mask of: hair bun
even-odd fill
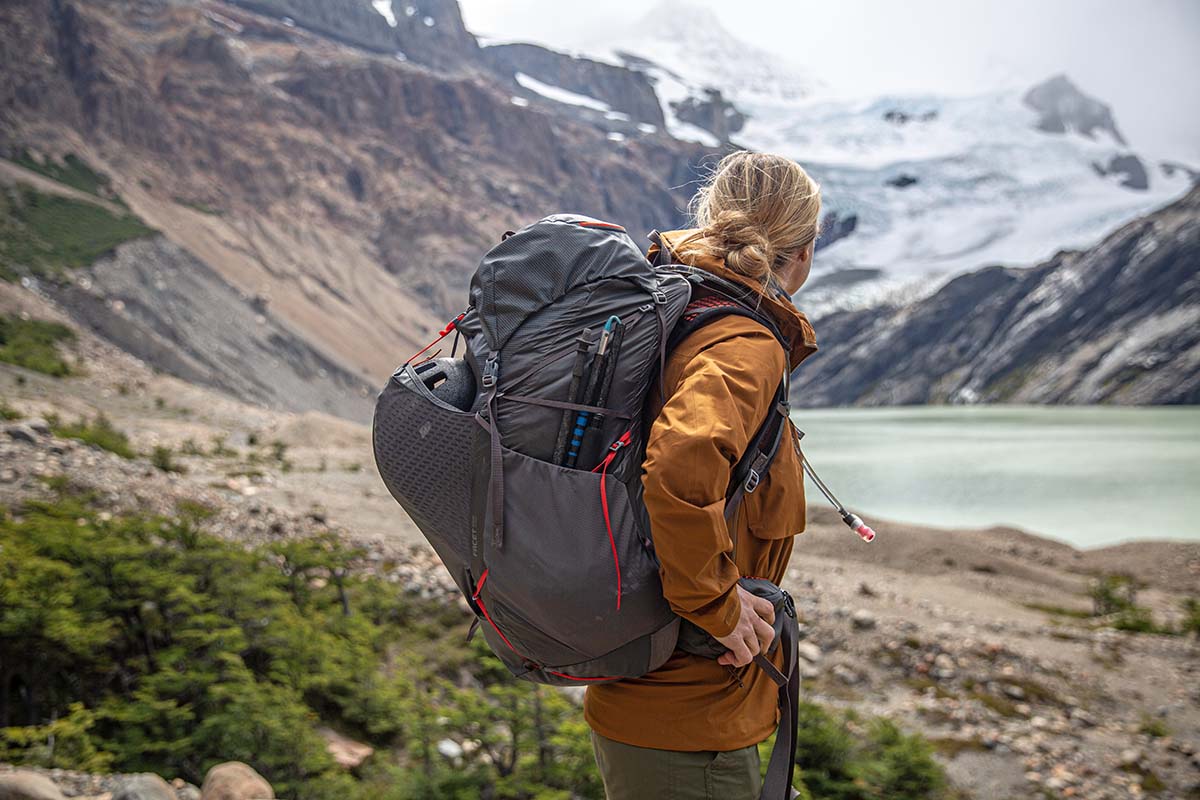
[[[704,228],[704,235],[717,243],[729,267],[739,273],[755,278],[765,280],[769,274],[774,260],[774,255],[769,240],[760,227],[754,224],[745,212],[734,209],[725,209]]]
[[[737,150],[725,156],[689,203],[702,248],[713,257],[724,259],[726,267],[767,284],[773,272],[813,242],[819,230],[820,188],[797,163],[783,156]]]

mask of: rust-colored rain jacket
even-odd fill
[[[792,551],[792,537],[805,529],[806,510],[800,452],[791,430],[786,431],[775,461],[756,491],[747,495],[729,524],[724,520],[724,499],[731,472],[768,412],[781,376],[816,350],[815,334],[806,317],[787,299],[770,296],[755,280],[739,275],[685,241],[694,231],[677,231],[661,235],[678,262],[697,266],[758,291],[762,306],[792,343],[786,354],[772,334],[758,322],[742,316],[723,316],[687,336],[669,355],[664,378],[667,398],[650,430],[643,476],[644,494],[665,595],[674,611],[719,638],[732,633],[741,612],[735,585],[740,576],[757,576],[781,583]],[[662,667],[640,678],[589,686],[585,702],[585,719],[601,736],[640,747],[689,751],[739,749],[766,739],[777,723],[777,688],[754,663],[737,670],[677,650]]]

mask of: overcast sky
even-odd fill
[[[972,92],[1002,84],[1026,86],[1057,72],[1066,72],[1082,89],[1112,105],[1119,125],[1135,150],[1200,161],[1200,0],[791,0],[695,0],[711,9],[729,31],[809,70],[835,88],[857,95],[893,91]],[[632,26],[651,4],[631,0],[460,0],[468,28],[477,34],[577,47],[613,25]]]

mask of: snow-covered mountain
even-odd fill
[[[1116,227],[1185,193],[1196,175],[1139,152],[1122,138],[1109,107],[1058,75],[1035,87],[1016,87],[969,96],[905,95],[859,98],[834,97],[821,79],[731,35],[710,11],[681,0],[666,0],[624,31],[587,42],[586,56],[644,73],[660,99],[666,130],[674,136],[715,147],[723,142],[785,154],[804,164],[823,185],[826,206],[842,220],[857,218],[852,234],[823,249],[802,304],[812,312],[928,293],[954,274],[991,264],[1024,265],[1046,258],[1059,250],[1090,247]]]

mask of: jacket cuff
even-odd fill
[[[738,583],[734,582],[726,592],[707,605],[695,611],[679,613],[681,616],[704,630],[715,638],[722,638],[732,633],[736,627],[741,614],[741,603],[736,588]]]

